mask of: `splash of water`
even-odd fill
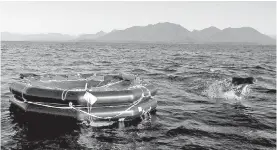
[[[240,101],[250,94],[250,90],[249,85],[240,85],[236,86],[232,85],[230,81],[226,79],[222,79],[224,80],[219,80],[215,81],[206,88],[203,92],[204,95],[211,99],[221,99],[228,100],[229,102],[233,101],[234,103]]]

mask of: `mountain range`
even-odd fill
[[[73,36],[65,34],[56,33],[38,34],[23,34],[13,33],[5,32],[1,32],[1,41],[68,41],[73,40],[77,38],[76,36]]]
[[[266,35],[261,33],[253,28],[249,27],[233,28],[226,28],[222,30],[215,27],[209,27],[202,30],[196,30],[190,31],[180,25],[167,22],[162,23],[158,23],[153,25],[141,26],[135,26],[122,30],[114,30],[108,33],[101,31],[95,34],[83,34],[78,36],[74,36],[63,34],[58,33],[38,34],[27,35],[4,32],[1,33],[1,40],[4,41],[71,41],[80,42],[84,41],[107,42],[149,42],[160,43],[158,42],[167,43],[240,43],[263,44],[276,44],[276,40]]]

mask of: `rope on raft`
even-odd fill
[[[109,117],[102,117],[95,115],[91,113],[92,111],[92,107],[94,103],[90,103],[90,101],[89,100],[85,98],[85,99],[87,102],[87,112],[80,109],[75,108],[72,103],[72,102],[69,103],[69,107],[75,110],[83,113],[88,115],[89,116],[88,118],[89,122],[90,120],[92,123],[94,118],[101,119],[110,119],[118,117],[125,113],[137,105],[146,97],[152,97],[151,92],[149,89],[144,86],[140,84],[140,85],[133,86],[127,89],[129,89],[140,88],[142,92],[141,97],[137,100],[129,107],[123,111],[122,111],[116,115]],[[151,110],[151,108],[150,107],[148,111],[140,110],[143,108],[139,107],[140,111],[142,111],[142,114]],[[143,88],[147,90],[148,91],[148,95],[145,95],[143,89]],[[107,87],[111,85],[113,85],[117,83],[122,82],[121,81],[108,85],[104,86]],[[87,90],[87,88],[84,89]],[[91,95],[93,96],[92,93]]]

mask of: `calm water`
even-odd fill
[[[1,149],[147,149],[244,149],[276,149],[276,46],[236,45],[180,45],[158,44],[120,44],[98,43],[60,43],[26,42],[2,42],[1,54]],[[8,88],[10,83],[18,80],[19,74],[23,72],[42,74],[69,74],[113,71],[118,70],[138,75],[145,79],[153,82],[159,89],[159,94],[155,97],[158,101],[158,106],[156,114],[152,116],[152,120],[127,123],[121,123],[108,127],[97,128],[84,126],[74,121],[55,119],[47,119],[39,116],[31,122],[23,116],[10,110],[9,98],[11,94]],[[235,76],[247,77],[251,76],[257,79],[256,83],[249,87],[249,92],[239,103],[236,99],[209,98],[210,86],[220,87],[220,82],[230,79]]]

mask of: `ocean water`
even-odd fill
[[[135,44],[129,43],[125,44],[115,43],[76,43],[26,42],[1,42],[1,149],[134,149],[216,149],[220,150],[225,149],[244,150],[251,149],[276,149],[276,46],[249,45],[185,44]],[[139,75],[143,79],[151,82],[158,87],[158,93],[154,98],[158,100],[158,105],[156,113],[152,115],[151,120],[146,120],[122,123],[118,123],[112,126],[102,127],[91,127],[85,126],[73,120],[42,116],[38,116],[32,120],[20,112],[14,112],[9,100],[11,94],[9,90],[9,84],[19,80],[19,73],[54,74],[69,74],[116,71],[115,70]],[[239,100],[235,98],[224,98],[218,91],[222,88],[222,84],[233,77],[254,77],[256,80],[255,84],[249,86],[246,93]]]

